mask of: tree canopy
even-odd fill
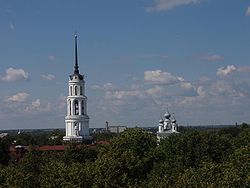
[[[188,129],[179,134],[174,134],[164,139],[157,146],[157,140],[155,135],[138,128],[129,129],[117,135],[107,136],[103,136],[109,140],[110,144],[98,147],[90,147],[84,144],[80,145],[73,144],[69,145],[65,151],[57,151],[43,152],[30,149],[23,157],[20,161],[10,160],[8,153],[8,148],[11,142],[10,136],[0,140],[0,187],[28,188],[33,187],[143,187],[225,187],[250,187],[250,125],[244,125],[235,127],[225,128],[218,131],[201,131],[192,129]],[[30,145],[38,143],[36,139],[28,138],[34,136],[29,134],[20,136],[20,142]],[[46,138],[49,144],[52,135],[48,135]],[[60,135],[56,130],[53,135]]]

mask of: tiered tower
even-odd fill
[[[77,35],[75,35],[75,63],[74,70],[73,74],[69,76],[69,94],[67,98],[67,115],[65,118],[66,134],[63,138],[64,141],[82,142],[83,140],[87,140],[92,138],[89,136],[89,117],[87,114],[87,98],[85,95],[85,85],[84,76],[79,73],[78,59],[77,46]]]

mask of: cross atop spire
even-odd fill
[[[78,58],[77,54],[78,56],[77,50],[78,46],[77,45],[77,33],[75,33],[75,63],[74,70],[74,74],[79,74],[79,72],[78,67],[79,69],[78,62]]]

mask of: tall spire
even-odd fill
[[[78,67],[79,69],[78,62],[78,58],[77,54],[78,56],[77,51],[77,35],[75,32],[75,64],[74,69],[75,67],[74,72],[75,74],[79,74],[79,72]]]

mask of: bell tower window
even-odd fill
[[[82,86],[80,86],[80,95],[82,95]]]
[[[75,86],[75,95],[77,95],[77,86]]]
[[[70,96],[72,96],[72,86],[70,86]]]
[[[77,99],[75,102],[75,115],[79,115],[79,103]]]
[[[69,115],[71,115],[71,101],[69,99]]]
[[[84,101],[80,102],[83,104],[81,104],[82,110],[82,115],[84,115]]]

